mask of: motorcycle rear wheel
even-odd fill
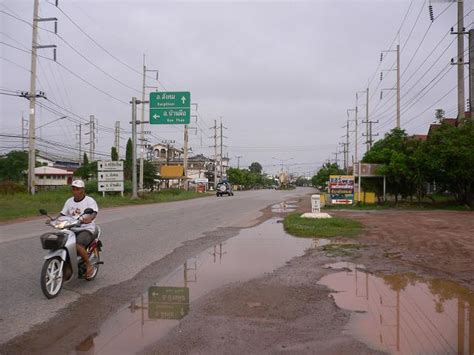
[[[49,259],[44,262],[41,274],[41,289],[45,296],[49,299],[56,297],[60,292],[62,288],[63,284],[63,272],[61,269],[62,260],[58,257],[53,258]]]
[[[94,269],[92,276],[88,278],[84,278],[88,281],[92,281],[97,275],[99,270],[100,254],[100,253],[96,247],[89,257],[89,260],[92,265]]]

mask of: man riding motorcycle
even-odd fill
[[[81,180],[74,180],[71,185],[73,197],[70,198],[66,201],[62,210],[58,216],[69,216],[77,218],[88,208],[91,208],[94,212],[91,214],[86,214],[80,217],[81,222],[81,226],[74,229],[76,236],[76,247],[78,255],[82,257],[87,269],[85,277],[89,278],[93,275],[94,269],[91,263],[90,263],[86,248],[92,241],[94,238],[93,234],[96,228],[94,220],[96,218],[98,211],[98,206],[95,200],[91,197],[85,195],[85,183]]]

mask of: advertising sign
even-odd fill
[[[354,200],[354,177],[351,175],[330,175],[329,188],[329,193],[332,204],[353,204]]]

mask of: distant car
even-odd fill
[[[229,196],[233,196],[234,195],[230,184],[226,182],[221,182],[217,184],[216,189],[216,196],[218,197],[223,195],[226,194]]]

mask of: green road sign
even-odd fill
[[[148,303],[174,304],[189,304],[189,288],[185,287],[165,287],[151,286],[148,290]]]
[[[173,319],[177,320],[181,319],[189,313],[189,304],[167,304],[153,303],[149,303],[148,312],[148,319]]]
[[[150,124],[190,124],[190,105],[191,103],[190,92],[151,92],[149,101],[150,103],[150,117],[149,115]]]

